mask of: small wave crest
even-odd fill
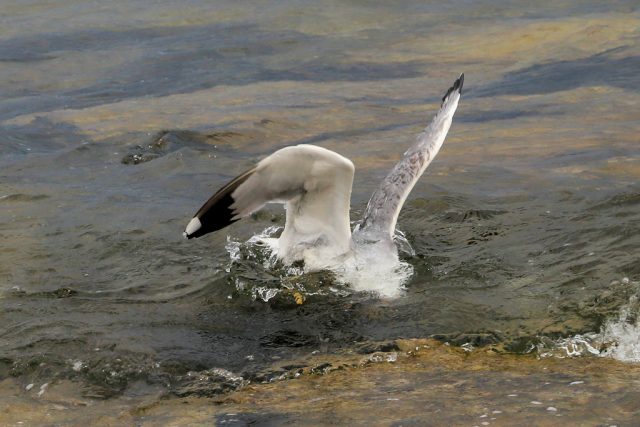
[[[639,296],[637,293],[630,298],[629,303],[621,308],[618,318],[606,322],[602,330],[602,334],[605,341],[612,341],[614,344],[610,346],[603,351],[604,356],[613,358],[618,360],[632,362],[640,362],[640,323],[638,322],[640,315],[640,307]],[[636,283],[636,287],[640,283]]]
[[[621,306],[616,317],[606,320],[598,333],[579,334],[574,336],[553,341],[548,339],[542,339],[537,345],[537,352],[540,357],[556,357],[560,358],[571,357],[578,357],[592,355],[610,358],[626,362],[640,362],[640,282],[631,281],[627,278],[623,278],[620,282],[616,281],[614,283],[630,287],[633,291],[627,302]]]

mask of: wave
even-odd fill
[[[625,277],[619,282],[614,282],[630,287],[633,291],[627,302],[621,306],[616,316],[606,320],[598,332],[579,334],[571,337],[554,340],[542,339],[535,347],[540,358],[555,357],[561,358],[570,357],[594,356],[610,358],[625,362],[640,362],[640,282],[632,281]]]

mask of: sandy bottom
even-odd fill
[[[140,384],[138,397],[135,388],[125,396],[109,400],[96,400],[80,397],[77,385],[66,380],[43,387],[39,385],[30,388],[11,379],[0,382],[0,393],[5,396],[0,404],[0,425],[56,424],[60,425],[212,425],[383,425],[526,425],[547,426],[569,423],[573,425],[630,425],[640,419],[640,367],[604,358],[562,359],[543,359],[505,354],[494,348],[475,349],[470,352],[431,340],[407,340],[396,342],[391,350],[339,356],[311,355],[294,377],[266,384],[249,384],[234,393],[207,398],[199,397],[178,398],[155,394],[147,386]]]

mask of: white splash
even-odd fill
[[[598,333],[579,334],[572,337],[564,338],[556,341],[550,346],[544,343],[539,344],[537,348],[539,357],[555,357],[559,358],[572,357],[579,357],[589,355],[611,358],[625,362],[640,362],[640,282],[632,281],[625,277],[620,281],[613,282],[634,288],[639,290],[630,297],[628,302],[620,308],[617,317],[607,320]]]
[[[253,289],[253,296],[254,300],[260,299],[264,302],[267,302],[278,294],[280,291],[279,289],[264,287],[258,287]]]
[[[395,298],[403,294],[406,284],[414,273],[413,266],[399,259],[395,248],[389,246],[395,244],[401,252],[411,255],[416,254],[402,232],[398,231],[394,237],[394,243],[386,241],[375,243],[354,241],[350,253],[334,258],[329,262],[324,259],[312,266],[310,271],[326,270],[333,273],[337,284],[346,286],[357,292],[369,292],[384,298]],[[308,266],[282,266],[277,256],[278,239],[273,237],[280,231],[282,227],[273,226],[252,237],[244,243],[228,238],[225,248],[229,254],[231,262],[226,271],[230,272],[233,264],[246,260],[259,261],[264,269],[272,272],[280,270],[283,288],[292,289],[290,278],[305,275]],[[253,298],[267,302],[279,293],[281,289],[265,287],[256,287],[251,290]],[[244,280],[236,279],[236,289],[245,291],[251,287]],[[345,290],[334,286],[327,288],[331,292],[343,294]],[[298,283],[297,289],[304,290],[302,285]],[[322,268],[317,267],[321,264]]]
[[[585,356],[590,354],[596,356],[600,356],[601,344],[598,339],[599,335],[594,333],[589,334],[580,334],[570,337],[559,339],[550,345],[545,342],[539,343],[537,346],[538,356],[542,358],[554,357],[557,358],[568,358]]]
[[[375,246],[371,246],[365,249],[358,249],[354,255],[349,257],[340,264],[330,266],[329,270],[334,273],[338,282],[344,285],[350,286],[353,290],[360,292],[369,292],[384,298],[397,298],[405,292],[405,285],[413,274],[413,266],[390,255],[388,251]]]
[[[40,388],[39,392],[37,394],[38,397],[40,397],[44,394],[46,390],[49,385],[49,383],[45,383],[41,385]]]
[[[633,295],[627,304],[621,308],[618,319],[608,320],[602,329],[603,342],[612,342],[602,353],[603,356],[608,357],[627,362],[640,362],[640,324],[637,319],[640,314],[640,306],[637,295]]]
[[[213,374],[215,374],[221,376],[230,381],[236,383],[245,383],[246,381],[242,376],[234,374],[234,373],[228,370],[220,368],[214,368],[210,370]]]
[[[393,241],[372,239],[366,233],[354,234],[352,241],[352,250],[342,262],[329,268],[335,273],[339,281],[357,291],[371,292],[385,298],[397,298],[404,293],[406,284],[412,276],[414,272],[413,266],[399,259],[398,250],[408,255],[414,255],[415,252],[402,232],[396,230]]]

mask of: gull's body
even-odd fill
[[[350,199],[355,168],[350,160],[332,151],[312,145],[298,145],[281,149],[261,161],[252,169],[234,179],[211,197],[188,224],[184,234],[188,238],[197,237],[220,229],[258,210],[271,201],[284,203],[286,211],[285,227],[274,248],[285,265],[302,259],[307,271],[331,268],[353,261],[354,257],[368,257],[383,252],[397,261],[397,251],[393,239],[397,218],[404,202],[415,184],[440,149],[449,129],[460,98],[464,75],[462,75],[447,92],[436,116],[383,181],[371,198],[361,221],[352,234],[350,228]]]

